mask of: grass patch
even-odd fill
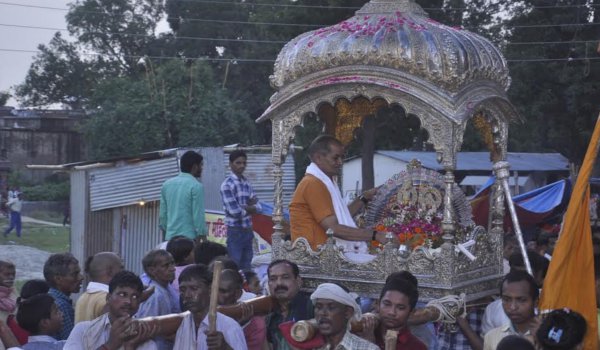
[[[64,218],[64,214],[54,211],[33,211],[35,212],[30,212],[26,214],[26,216],[39,220],[47,221],[57,223],[62,225],[62,223]]]
[[[10,244],[9,241],[15,242],[17,244],[32,247],[52,253],[65,252],[70,251],[69,234],[69,227],[56,226],[58,227],[37,224],[33,223],[23,223],[22,228],[22,238],[16,238],[16,231],[14,230],[5,238],[0,234],[0,244]],[[8,227],[8,221],[5,217],[0,220],[0,227],[3,232]]]

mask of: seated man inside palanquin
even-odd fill
[[[326,231],[332,228],[337,245],[342,247],[346,253],[354,253],[365,254],[369,252],[367,242],[376,240],[382,243],[386,241],[385,233],[366,228],[358,228],[352,217],[367,204],[375,196],[377,189],[367,190],[348,205],[345,204],[335,179],[340,173],[343,165],[344,147],[340,141],[329,135],[321,135],[314,140],[309,147],[308,151],[311,162],[306,170],[306,174],[298,185],[289,206],[290,211],[291,235],[293,241],[301,237],[305,238],[314,251],[327,240]]]

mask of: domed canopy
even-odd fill
[[[272,119],[274,151],[273,157],[276,162],[286,154],[287,145],[294,136],[294,128],[302,123],[306,115],[319,115],[326,123],[326,131],[347,144],[366,117],[374,115],[381,106],[401,105],[406,115],[415,115],[429,134],[429,141],[440,154],[444,166],[454,168],[456,159],[454,154],[460,149],[467,122],[477,115],[486,116],[479,123],[491,150],[502,160],[506,150],[508,123],[520,119],[506,95],[510,80],[507,64],[499,50],[485,38],[461,29],[445,26],[429,18],[423,9],[412,0],[370,0],[351,18],[336,25],[305,33],[286,44],[277,57],[271,83],[277,91],[270,99],[271,105],[256,122]],[[492,141],[491,131],[496,139]]]
[[[429,18],[422,8],[412,0],[372,0],[356,12],[355,16],[336,25],[305,33],[290,41],[281,51],[276,61],[274,74],[271,78],[272,86],[278,90],[300,78],[315,72],[330,68],[346,66],[365,65],[389,68],[417,76],[447,90],[456,91],[475,80],[492,80],[507,89],[510,82],[506,63],[502,55],[494,45],[482,37],[459,28],[445,26]]]

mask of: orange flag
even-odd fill
[[[597,121],[582,165],[573,190],[564,219],[560,237],[556,245],[543,287],[539,308],[542,312],[555,309],[568,308],[578,312],[586,319],[588,327],[584,342],[584,350],[598,350],[597,306],[596,304],[594,264],[589,207],[590,191],[589,180],[597,156],[600,136],[600,116]]]

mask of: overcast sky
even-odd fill
[[[51,30],[17,27],[13,25],[66,29],[65,17],[67,10],[63,11],[44,8],[34,8],[36,6],[67,9],[71,0],[1,0],[0,5],[0,91],[5,91],[23,82],[36,53],[26,52],[5,51],[12,50],[37,51],[38,44],[47,44],[57,30]],[[158,32],[168,31],[168,25],[164,19],[157,27]],[[15,99],[11,99],[7,104],[17,107],[18,103]],[[63,31],[63,37],[68,37],[68,33]],[[12,3],[16,5],[7,5]]]
[[[35,54],[27,52],[12,52],[3,50],[18,50],[35,51],[40,43],[47,44],[56,31],[27,28],[10,27],[5,25],[14,25],[59,28],[66,28],[65,17],[66,11],[61,11],[29,7],[5,5],[5,3],[33,6],[41,6],[57,8],[67,8],[68,0],[8,0],[0,5],[0,90],[7,90],[23,81]],[[9,105],[16,106],[16,101],[13,99],[9,101]]]

